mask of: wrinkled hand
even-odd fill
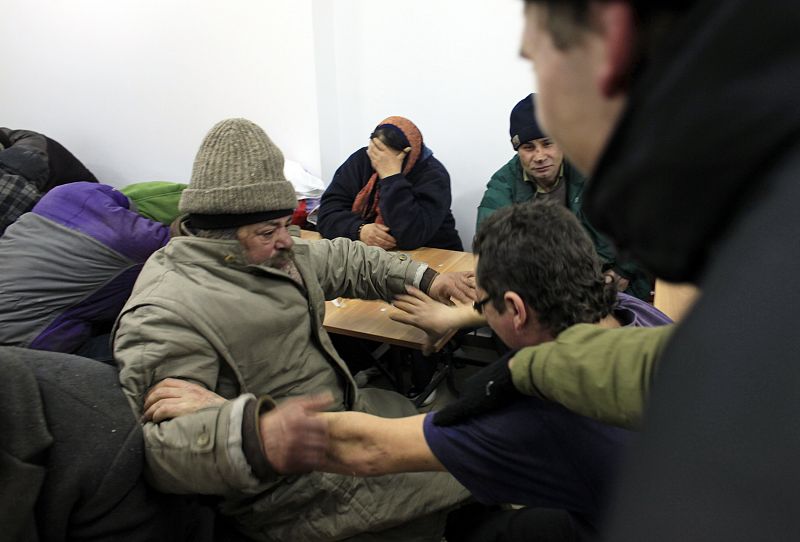
[[[329,438],[327,420],[319,414],[331,404],[333,398],[329,395],[324,396],[292,398],[279,405],[274,409],[262,415],[260,419],[260,434],[266,457],[276,472],[283,474],[291,474],[311,472],[321,466],[325,461]]]
[[[452,298],[463,303],[470,303],[476,300],[477,296],[475,286],[475,274],[471,271],[457,272],[441,273],[435,277],[429,289],[428,295],[434,299],[443,303],[450,304]]]
[[[498,409],[524,396],[514,387],[508,361],[505,357],[484,368],[465,381],[464,387],[460,398],[435,414],[433,421],[434,425],[445,426],[458,424],[483,413]]]
[[[621,292],[626,290],[630,284],[630,280],[616,273],[613,269],[608,269],[604,274],[606,278],[606,283],[614,283],[617,291]]]
[[[382,179],[402,172],[402,166],[407,153],[411,151],[410,147],[398,152],[387,145],[377,138],[372,138],[369,143],[367,149],[367,154],[371,162],[373,169],[378,173],[378,177]]]
[[[402,294],[395,296],[393,306],[402,312],[390,313],[390,319],[419,328],[426,333],[426,341],[423,347],[423,354],[428,355],[434,351],[435,344],[447,333],[452,330],[461,327],[460,308],[443,304],[433,299],[420,290],[407,285],[407,294]]]
[[[152,421],[156,423],[186,414],[192,413],[204,408],[220,405],[225,402],[224,398],[200,385],[180,379],[166,378],[151,389],[145,397],[143,421]]]
[[[396,246],[396,239],[389,234],[389,229],[386,225],[373,223],[363,225],[360,234],[360,240],[370,246],[376,246],[384,249],[385,250],[393,250]]]

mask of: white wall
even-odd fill
[[[467,248],[473,234],[476,207],[488,177],[512,155],[507,133],[509,108],[531,90],[531,68],[517,57],[522,20],[519,0],[406,0],[402,3],[383,0],[51,0],[0,0],[0,35],[7,36],[0,58],[0,125],[46,132],[72,150],[102,181],[117,185],[144,180],[187,181],[198,145],[211,124],[226,117],[243,116],[261,124],[288,156],[328,182],[337,166],[365,141],[375,123],[392,114],[405,115],[419,125],[428,144],[452,174],[453,212]]]
[[[217,120],[241,115],[262,125],[289,157],[302,163],[313,173],[320,175],[319,148],[311,0],[52,0],[2,0],[0,34],[5,37],[0,59],[0,126],[33,129],[51,135],[76,154],[102,181],[117,185],[144,180],[188,181],[194,156],[205,133]]]

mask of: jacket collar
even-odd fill
[[[798,9],[785,0],[702,0],[676,23],[648,65],[642,66],[630,95],[628,106],[586,190],[585,208],[590,220],[599,229],[611,235],[621,250],[630,252],[656,275],[669,280],[686,281],[698,279],[717,242],[725,235],[736,213],[762,190],[768,190],[770,173],[785,154],[794,150],[800,137],[800,107],[796,98],[800,84],[800,41]]]

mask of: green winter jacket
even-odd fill
[[[303,287],[279,269],[247,264],[238,242],[178,236],[148,260],[118,321],[113,344],[122,386],[137,417],[141,415],[144,396],[151,387],[167,377],[187,379],[203,385],[228,399],[226,403],[156,424],[144,423],[147,469],[151,482],[164,492],[223,495],[221,508],[248,537],[268,541],[334,541],[365,533],[393,530],[380,538],[390,540],[440,540],[442,516],[419,537],[403,528],[417,529],[415,519],[440,514],[469,495],[448,473],[413,473],[367,478],[321,473],[285,476],[272,472],[256,477],[256,465],[249,464],[243,444],[249,404],[256,399],[279,402],[293,396],[332,393],[335,410],[358,410],[389,417],[413,415],[416,411],[406,398],[386,390],[358,390],[346,366],[336,352],[323,326],[325,301],[339,296],[386,300],[416,281],[422,266],[403,254],[389,253],[348,239],[294,242],[294,261],[304,283]]]
[[[618,262],[616,250],[611,242],[591,225],[582,210],[583,193],[586,180],[566,159],[563,163],[567,197],[567,205],[571,212],[577,217],[592,240],[598,254],[604,262],[604,268],[614,269],[618,274],[631,281],[626,293],[645,300],[650,300],[651,279],[632,262]],[[497,210],[514,204],[530,201],[535,196],[535,184],[524,180],[523,171],[517,154],[513,158],[493,175],[487,185],[486,190],[478,208],[476,232],[484,220]]]
[[[560,404],[577,413],[606,423],[635,430],[641,426],[643,412],[659,359],[676,326],[603,328],[593,324],[577,324],[562,332],[555,341],[522,349],[513,357],[512,376],[515,387],[524,394],[536,395]]]

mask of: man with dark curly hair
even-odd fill
[[[596,530],[596,519],[604,506],[604,491],[614,477],[617,462],[628,433],[574,414],[562,407],[533,397],[520,397],[515,403],[489,414],[450,427],[448,409],[426,415],[389,420],[357,413],[328,414],[330,441],[328,470],[369,475],[408,471],[448,470],[483,503],[516,503],[542,508],[507,513],[518,520],[505,522],[505,532],[521,539],[535,535],[538,528],[558,529],[567,540]],[[595,323],[604,327],[651,326],[669,323],[669,319],[651,306],[631,296],[617,292],[604,278],[593,244],[575,217],[565,207],[549,202],[520,204],[500,210],[487,219],[475,238],[474,251],[479,257],[476,269],[479,299],[470,310],[481,315],[509,347],[516,349],[553,340],[564,329],[577,323]],[[420,291],[404,298],[406,304],[427,303]],[[535,229],[537,236],[524,234]]]

